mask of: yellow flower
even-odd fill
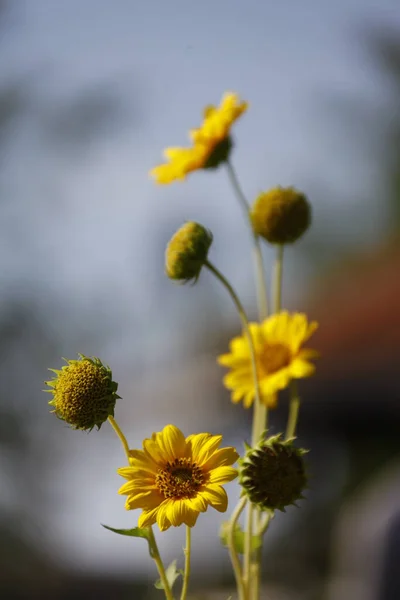
[[[237,94],[229,92],[224,95],[219,108],[211,105],[205,108],[203,122],[201,126],[190,131],[190,138],[194,144],[190,147],[167,148],[163,153],[169,161],[154,168],[150,173],[159,184],[167,184],[173,181],[184,179],[190,172],[204,168],[217,168],[221,162],[227,161],[232,145],[229,135],[232,125],[247,109],[247,103],[240,100]]]
[[[261,396],[263,403],[272,408],[276,406],[276,396],[278,391],[286,388],[292,379],[308,377],[314,373],[315,367],[309,360],[318,357],[318,352],[302,347],[319,325],[315,322],[308,323],[306,315],[299,313],[290,314],[284,311],[267,319],[262,323],[250,323],[250,330],[254,343]],[[243,399],[245,408],[250,407],[253,402],[255,394],[248,341],[244,335],[233,339],[230,344],[230,353],[219,356],[217,361],[222,365],[228,367],[232,370],[224,377],[224,385],[232,391],[232,401],[236,403]]]
[[[130,466],[118,469],[118,473],[128,481],[120,488],[119,493],[127,496],[125,506],[127,510],[139,508],[143,510],[138,522],[139,527],[148,527],[156,522],[162,532],[172,526],[179,526],[184,523],[191,527],[195,526],[199,512],[205,512],[209,504],[221,513],[227,510],[227,495],[222,485],[234,479],[238,471],[231,466],[239,457],[234,447],[218,448],[223,437],[205,433],[191,435],[186,438],[178,428],[168,424],[161,432],[153,433],[151,439],[144,439],[143,450],[130,450]]]

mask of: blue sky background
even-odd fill
[[[367,30],[400,23],[398,1],[341,0],[336,2],[188,1],[60,1],[12,2],[1,41],[1,83],[28,78],[31,107],[12,134],[1,168],[0,270],[3,295],[27,285],[49,328],[62,339],[59,355],[74,356],[77,350],[90,354],[100,353],[91,341],[76,349],[76,326],[83,340],[95,331],[107,363],[116,364],[120,385],[133,391],[157,370],[173,370],[187,351],[186,333],[201,328],[213,309],[224,325],[236,318],[222,291],[205,275],[195,289],[172,286],[163,276],[163,251],[170,236],[185,219],[198,220],[214,231],[213,260],[229,275],[247,304],[254,308],[249,238],[224,172],[193,174],[186,183],[157,188],[147,175],[150,168],[161,161],[164,146],[186,144],[188,128],[198,125],[204,105],[218,102],[225,90],[235,90],[251,103],[248,113],[235,125],[236,147],[233,158],[245,191],[252,199],[259,191],[277,185],[295,185],[309,194],[314,209],[315,235],[320,231],[344,248],[380,240],[387,225],[377,200],[383,192],[375,162],[377,152],[366,132],[351,136],[335,112],[336,102],[358,99],[373,109],[394,110],[388,89],[367,48]],[[42,428],[54,427],[69,457],[53,480],[54,508],[45,526],[58,535],[54,550],[80,568],[132,569],[131,540],[114,539],[99,527],[99,521],[119,526],[132,524],[133,515],[126,515],[115,492],[120,483],[114,469],[123,459],[112,435],[77,436],[69,430],[47,419]],[[84,149],[56,143],[45,126],[55,110],[86,91],[119,99],[122,116],[103,128]],[[290,250],[285,282],[288,306],[304,307],[315,268]],[[126,423],[133,444],[166,422],[149,410],[146,424],[136,425],[134,415],[126,410]],[[205,541],[219,521],[214,515],[198,534]],[[149,566],[138,540],[134,563]],[[180,532],[174,532],[176,549],[181,545]],[[189,425],[178,414],[176,424]],[[268,265],[272,252],[265,251]]]

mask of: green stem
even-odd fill
[[[191,528],[188,526],[186,526],[186,546],[184,551],[185,557],[185,562],[183,582],[182,590],[181,595],[181,600],[186,600],[189,582],[190,576],[191,547]]]
[[[150,552],[151,556],[155,562],[163,585],[165,596],[167,600],[174,600],[166,575],[165,569],[157,545],[152,527],[149,527],[149,537],[148,539],[150,547]],[[129,463],[130,458],[129,447],[127,440],[114,417],[110,415],[108,419],[115,432],[120,440],[125,452],[127,458]]]
[[[204,264],[217,278],[227,290],[231,297],[236,307],[239,314],[244,332],[248,341],[251,359],[251,364],[253,377],[255,388],[255,405],[261,405],[261,399],[258,379],[256,357],[255,350],[248,319],[242,304],[234,289],[229,282],[215,266],[207,260],[206,260]]]
[[[129,463],[130,456],[129,451],[129,446],[125,436],[124,435],[122,431],[118,425],[114,417],[110,415],[108,418],[108,420],[120,440],[123,447]]]
[[[204,265],[215,275],[228,291],[237,309],[242,322],[243,329],[249,344],[253,377],[255,389],[255,394],[253,420],[252,445],[256,444],[265,425],[265,419],[266,407],[261,404],[261,398],[258,379],[256,357],[253,339],[251,333],[247,316],[243,307],[235,291],[226,278],[207,260]],[[248,509],[246,522],[245,541],[244,573],[243,578],[246,586],[250,586],[250,567],[252,551],[251,547],[252,543],[254,507],[250,502]]]
[[[227,161],[226,165],[230,180],[243,211],[251,232],[253,243],[253,252],[257,292],[257,299],[259,318],[260,322],[267,318],[268,314],[268,301],[267,290],[261,245],[259,236],[254,231],[251,216],[250,207],[231,162]],[[250,594],[249,588],[251,581],[250,567],[252,556],[251,542],[253,533],[254,509],[253,505],[249,503],[246,522],[245,541],[244,576],[248,588],[247,592]],[[252,433],[252,447],[256,444],[264,431],[267,427],[268,411],[267,406],[256,400],[254,406]],[[253,561],[258,561],[253,570],[257,569],[259,582],[261,551],[257,551],[257,556],[253,556]],[[259,527],[260,518],[259,511],[257,511],[256,518],[257,527]]]
[[[249,600],[251,599],[252,585],[252,576],[251,578],[252,571],[251,567],[253,558],[252,544],[253,534],[253,530],[255,506],[249,502],[246,516],[246,520],[244,544],[244,557],[243,580],[246,591],[246,596]]]
[[[236,549],[234,536],[237,522],[247,502],[247,498],[243,497],[239,502],[232,514],[229,525],[227,540],[227,543],[231,561],[237,586],[239,600],[246,600],[246,594],[239,557]]]
[[[228,160],[226,164],[228,175],[235,193],[244,212],[245,218],[249,225],[252,237],[257,287],[258,308],[260,321],[265,319],[268,314],[268,305],[267,290],[261,245],[259,236],[254,231],[251,218],[250,207],[245,195],[242,189],[235,171],[231,162]]]
[[[243,191],[232,163],[228,160],[226,164],[228,175],[243,211],[251,232],[253,243],[253,249],[257,287],[259,321],[261,322],[268,317],[268,301],[267,288],[260,237],[255,233],[252,224],[250,206]],[[261,403],[255,403],[254,410],[252,437],[252,446],[257,443],[262,433],[267,426],[267,421],[268,413],[267,406]]]
[[[295,437],[299,413],[300,403],[300,398],[299,396],[296,382],[292,379],[290,390],[291,395],[290,399],[288,420],[285,439],[287,440],[291,438]]]
[[[277,313],[281,311],[282,301],[282,280],[283,260],[284,246],[283,244],[279,244],[276,249],[276,256],[274,266],[274,312]]]
[[[165,569],[158,548],[157,544],[152,527],[149,527],[149,537],[148,539],[150,547],[150,552],[152,557],[156,564],[161,581],[162,582],[166,600],[174,600],[172,592],[167,578]]]

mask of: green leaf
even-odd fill
[[[174,584],[180,575],[183,577],[183,570],[176,568],[177,560],[174,560],[166,569],[165,571],[167,579],[169,585],[171,590],[172,590]],[[158,589],[164,589],[164,586],[160,578],[155,582],[155,587]]]
[[[236,523],[234,533],[234,543],[236,551],[240,554],[244,554],[244,543],[245,535],[240,525]],[[222,523],[220,531],[220,538],[223,545],[227,547],[228,545],[228,535],[230,524],[229,520]],[[252,550],[257,550],[262,544],[262,540],[256,536],[252,536],[252,545],[251,543]]]
[[[121,535],[146,539],[148,543],[150,556],[153,558],[153,553],[152,546],[150,540],[149,528],[140,528],[138,527],[130,529],[118,529],[102,524],[104,528],[113,532],[117,534]]]

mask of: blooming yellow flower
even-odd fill
[[[306,315],[299,313],[289,314],[286,310],[268,318],[262,323],[250,323],[250,330],[254,342],[261,397],[263,403],[271,407],[276,406],[276,395],[278,391],[286,388],[292,379],[302,378],[310,376],[314,373],[315,367],[309,360],[318,357],[318,352],[302,347],[319,325],[315,322],[308,323]],[[232,339],[230,346],[230,353],[219,356],[217,361],[222,365],[228,367],[232,370],[224,377],[224,385],[232,391],[232,401],[236,403],[243,399],[245,408],[251,407],[255,396],[255,391],[251,365],[249,344],[245,335]]]
[[[192,147],[179,147],[167,148],[164,152],[167,162],[156,167],[149,172],[156,179],[157,183],[166,184],[176,180],[183,180],[190,172],[204,168],[216,168],[219,164],[227,159],[232,146],[229,136],[232,125],[247,109],[247,103],[240,100],[237,94],[228,91],[223,97],[219,107],[209,105],[204,110],[204,117],[202,125],[198,128],[190,130],[190,137],[193,143]]]
[[[222,485],[234,479],[237,475],[237,470],[231,466],[238,458],[238,454],[233,447],[219,448],[223,436],[204,433],[191,435],[186,438],[178,428],[168,424],[161,432],[154,433],[150,439],[144,439],[143,450],[130,450],[130,466],[118,469],[118,473],[128,481],[120,488],[119,493],[127,496],[125,506],[127,510],[139,508],[144,509],[138,521],[139,527],[148,527],[156,522],[162,532],[172,525],[177,527],[183,523],[193,528],[200,512],[205,512],[209,504],[221,513],[227,510],[227,495]]]

